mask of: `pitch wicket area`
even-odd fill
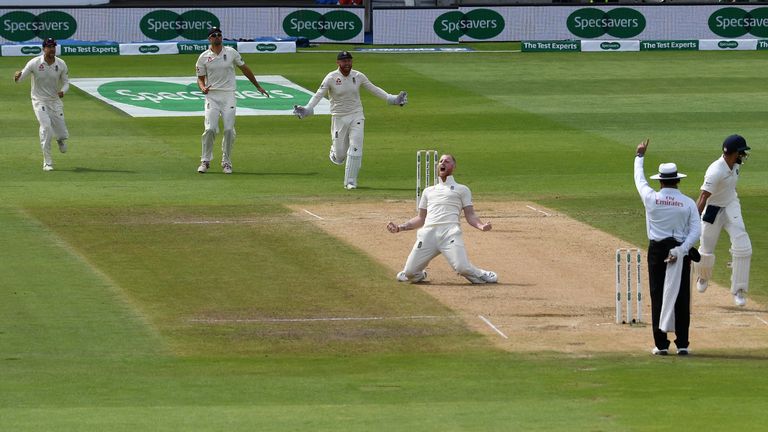
[[[416,208],[418,209],[421,196],[423,190],[432,185],[436,185],[438,176],[437,172],[438,154],[438,150],[418,150],[416,153]]]
[[[623,324],[628,323],[630,324],[642,322],[642,286],[641,282],[642,256],[641,250],[637,248],[618,248],[616,251],[615,292],[616,324]],[[623,319],[623,310],[622,291],[626,292],[626,320]],[[633,294],[632,285],[633,277],[632,273],[633,263],[632,259],[634,255],[635,259],[634,264],[635,270],[635,289]],[[626,278],[622,277],[622,267],[626,265]],[[635,300],[636,312],[633,317],[632,306],[633,300]]]

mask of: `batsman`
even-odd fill
[[[425,189],[421,197],[418,215],[402,224],[388,223],[387,228],[392,234],[418,228],[416,241],[406,262],[404,270],[397,274],[398,281],[416,283],[424,281],[427,276],[425,269],[431,260],[442,253],[455,271],[474,284],[497,283],[496,273],[478,268],[471,264],[466,253],[460,223],[460,214],[463,210],[467,222],[472,226],[482,231],[490,231],[492,227],[491,223],[483,223],[474,210],[471,192],[467,186],[457,183],[452,176],[456,163],[454,155],[446,154],[441,156],[438,167],[439,173],[439,183]]]

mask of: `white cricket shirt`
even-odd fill
[[[234,67],[241,66],[245,64],[238,51],[231,47],[227,46],[222,46],[222,51],[218,54],[209,49],[203,52],[199,57],[196,64],[196,72],[197,76],[206,76],[206,86],[210,87],[209,91],[232,91],[236,90],[236,79]]]
[[[707,204],[724,207],[738,199],[736,190],[736,186],[739,176],[741,164],[734,164],[733,169],[730,169],[724,159],[721,157],[710,165],[706,171],[704,178],[704,182],[700,189],[712,194],[707,200]]]
[[[643,170],[644,157],[636,157],[634,163],[634,181],[646,210],[646,219],[647,235],[650,240],[659,241],[671,237],[682,243],[683,250],[688,251],[699,238],[700,232],[700,223],[698,210],[694,201],[675,188],[663,188],[657,192],[648,185]]]
[[[448,176],[444,182],[438,177],[438,184],[425,189],[420,200],[419,208],[427,209],[427,215],[424,227],[445,224],[458,224],[460,221],[460,213],[466,207],[472,205],[472,198],[470,189],[464,185],[456,183],[453,176]]]
[[[307,105],[307,108],[314,108],[323,96],[328,94],[331,108],[330,111],[333,116],[342,116],[355,113],[362,113],[363,109],[360,98],[360,87],[366,88],[369,92],[378,97],[385,100],[387,99],[388,93],[375,85],[362,73],[353,69],[350,72],[348,76],[345,76],[337,69],[327,74],[323,80],[319,88]]]
[[[48,102],[53,102],[60,101],[58,94],[59,90],[65,93],[69,90],[68,68],[65,62],[56,56],[53,64],[49,65],[44,58],[44,54],[31,59],[25,66],[22,71],[19,81],[24,80],[27,76],[32,75],[31,84],[31,97],[33,101]]]

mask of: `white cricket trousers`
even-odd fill
[[[332,139],[332,144],[330,153],[330,157],[333,162],[337,164],[342,164],[346,159],[344,183],[345,187],[350,184],[357,186],[357,179],[362,163],[364,135],[364,124],[365,120],[362,112],[341,116],[333,116],[331,129]]]
[[[746,230],[741,211],[740,202],[736,200],[720,210],[713,223],[701,222],[701,231],[699,251],[702,257],[700,262],[695,265],[697,276],[703,279],[710,279],[715,261],[714,251],[722,230],[728,232],[731,243],[730,251],[732,258],[731,267],[732,271],[731,284],[731,293],[735,295],[738,290],[748,291],[750,266],[752,251],[751,242]]]
[[[236,103],[235,96],[233,91],[210,91],[206,96],[205,106],[204,125],[205,129],[202,135],[202,150],[201,161],[210,162],[213,158],[213,147],[219,124],[219,117],[221,117],[223,125],[222,154],[222,163],[231,163],[231,154],[236,135],[235,128],[234,129],[236,114]]]
[[[442,253],[453,269],[462,276],[482,277],[482,271],[470,263],[466,252],[461,229],[459,224],[442,224],[422,228],[417,231],[416,241],[406,261],[404,272],[409,279],[420,274],[434,257]]]
[[[59,140],[64,140],[68,139],[68,130],[65,123],[63,108],[63,103],[59,100],[55,101],[32,101],[33,109],[40,125],[39,130],[40,143],[44,159],[44,164],[53,165],[51,153],[51,143],[54,137]]]

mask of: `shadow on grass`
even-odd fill
[[[135,174],[137,171],[126,170],[104,169],[96,169],[84,167],[76,167],[70,170],[63,169],[58,171],[70,171],[76,173],[120,173]]]

